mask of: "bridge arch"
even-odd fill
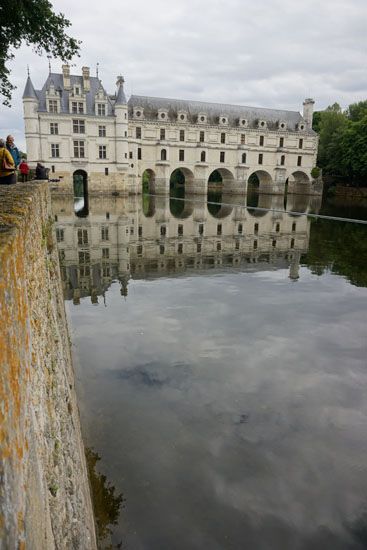
[[[170,194],[183,198],[186,192],[191,193],[194,187],[194,173],[189,169],[185,167],[176,167],[171,173],[169,182],[170,184]]]
[[[142,175],[142,187],[143,193],[154,193],[155,191],[155,185],[156,175],[154,171],[152,169],[148,168],[149,169],[145,169]]]
[[[290,173],[286,181],[287,187],[287,192],[289,193],[304,194],[308,194],[311,189],[311,181],[307,173],[301,170],[297,170],[291,173]]]
[[[89,212],[88,189],[88,176],[86,171],[79,169],[73,172],[73,182],[74,204],[74,211],[77,217],[84,217],[88,216]]]
[[[273,191],[273,180],[271,176],[267,171],[263,170],[255,170],[249,175],[248,180],[248,192],[256,191],[262,193],[268,193]]]

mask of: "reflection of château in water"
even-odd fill
[[[319,208],[318,199],[304,196],[292,196],[288,198],[287,213],[284,209],[283,197],[268,195],[259,195],[257,209],[240,203],[222,204],[208,204],[206,198],[194,198],[181,201],[164,196],[145,196],[141,197],[133,196],[127,198],[103,196],[89,199],[89,216],[79,217],[75,214],[73,200],[69,197],[53,197],[53,204],[62,278],[64,286],[65,297],[79,303],[80,297],[91,296],[92,302],[96,304],[114,279],[120,282],[122,295],[126,296],[128,292],[127,286],[130,278],[154,277],[179,275],[192,270],[220,269],[230,267],[243,271],[268,269],[289,268],[291,278],[297,278],[300,255],[308,251],[310,224],[307,216],[297,216],[294,212],[307,212]]]

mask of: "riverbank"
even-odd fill
[[[80,548],[94,550],[96,546],[93,514],[76,398],[68,332],[61,286],[59,265],[47,182],[0,187],[0,401],[0,548],[43,550]]]

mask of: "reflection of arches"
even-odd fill
[[[208,180],[209,184],[222,184],[222,187],[223,186],[225,190],[234,181],[234,177],[231,171],[225,168],[218,168],[210,173]]]
[[[79,217],[84,217],[88,216],[89,212],[88,195],[88,178],[87,173],[83,170],[76,170],[73,174],[74,207],[75,214]]]
[[[295,213],[303,213],[307,212],[310,204],[310,196],[303,194],[295,194],[295,195],[287,197],[287,211],[291,215],[295,215]]]
[[[272,178],[270,174],[264,170],[257,170],[251,174],[248,178],[248,191],[250,192],[256,190],[260,192],[272,192],[273,186],[273,182]]]
[[[221,190],[217,191],[210,191],[209,189],[207,198],[208,200],[207,205],[208,211],[213,217],[217,219],[221,219],[226,217],[230,215],[233,209],[233,205],[223,202],[223,195]]]
[[[142,181],[143,193],[154,193],[155,191],[155,175],[154,171],[150,169],[146,169],[143,174],[142,177]]]
[[[144,216],[148,218],[154,216],[156,209],[156,204],[155,206],[156,198],[154,195],[150,195],[146,194],[143,193],[142,198],[142,208]]]
[[[186,219],[190,217],[193,213],[194,209],[194,202],[190,200],[184,199],[186,200],[180,200],[171,196],[170,199],[170,211],[173,217],[180,219]]]
[[[267,214],[269,209],[271,209],[273,205],[273,196],[269,194],[255,194],[255,193],[247,196],[247,209],[248,213],[254,217],[261,217]],[[259,209],[268,209],[266,210],[257,210]]]

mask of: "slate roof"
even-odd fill
[[[282,121],[287,124],[287,129],[294,130],[297,128],[297,124],[304,121],[302,115],[296,111],[291,111],[265,108],[206,102],[132,95],[128,101],[129,111],[129,116],[133,115],[133,108],[139,107],[144,110],[144,119],[157,119],[158,109],[167,110],[169,119],[173,121],[177,119],[177,112],[182,111],[187,113],[189,122],[196,122],[198,114],[207,114],[207,119],[209,124],[218,124],[219,117],[224,116],[228,116],[228,122],[230,126],[238,126],[238,120],[242,118],[247,120],[250,127],[257,127],[257,121],[262,120],[267,121],[267,128],[278,128],[278,123]]]
[[[38,99],[37,95],[32,82],[30,76],[28,76],[22,98],[34,98]]]
[[[38,110],[42,112],[46,112],[46,92],[53,82],[56,91],[60,94],[60,99],[61,113],[69,113],[69,100],[70,92],[64,89],[63,84],[63,74],[50,73],[42,89],[43,90],[36,91],[39,101],[39,106]],[[113,103],[110,96],[105,91],[100,81],[97,77],[90,77],[90,92],[85,92],[86,100],[86,114],[95,115],[95,97],[101,86],[108,101],[107,116],[113,116]],[[83,76],[70,75],[71,87],[78,86],[83,90]]]

